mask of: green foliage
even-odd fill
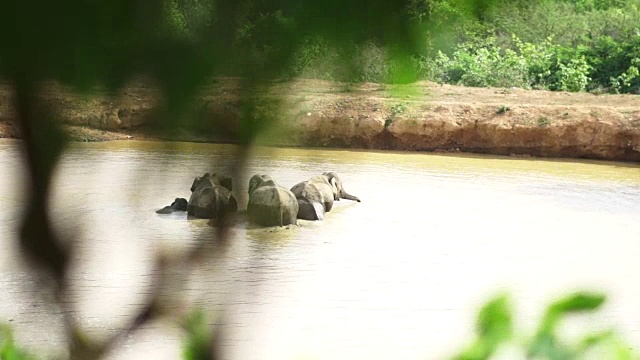
[[[407,108],[406,104],[402,103],[398,103],[391,106],[389,116],[385,119],[385,123],[384,124],[385,128],[391,126],[395,119],[395,117],[405,112]]]
[[[367,82],[385,82],[390,74],[390,64],[387,60],[387,55],[384,48],[377,45],[373,42],[367,42],[357,47],[353,59],[353,66],[355,70],[355,80]]]
[[[330,45],[327,41],[320,37],[313,37],[305,38],[294,54],[292,60],[291,75],[304,77],[331,80],[335,80],[339,77],[339,58],[337,52]]]
[[[538,43],[529,43],[521,41],[517,36],[513,35],[512,40],[516,47],[520,55],[524,60],[526,64],[529,84],[533,88],[543,89],[547,87],[550,80],[554,58],[554,53],[556,49],[555,45],[553,45],[551,37],[547,38],[542,42]]]
[[[23,350],[17,347],[14,341],[12,332],[9,326],[4,325],[0,324],[0,359],[5,360],[29,360],[34,358]]]
[[[401,114],[405,112],[407,108],[407,105],[404,103],[399,103],[391,106],[390,111],[391,109],[391,116],[394,117]]]
[[[441,69],[427,73],[434,77],[430,80],[478,87],[513,87],[530,88],[533,82],[530,72],[542,71],[537,69],[529,69],[529,61],[522,54],[510,49],[503,50],[496,44],[496,38],[491,37],[480,42],[471,42],[460,44],[450,58],[441,52],[431,61],[427,60],[425,64],[421,66],[423,74],[425,69]],[[536,63],[532,66],[541,64]],[[528,48],[532,47],[527,44]]]
[[[640,72],[637,67],[640,67],[640,58],[634,58],[631,62],[632,65],[624,72],[620,75],[616,77],[611,77],[610,82],[611,80],[612,91],[616,93],[628,92],[632,89],[637,89],[640,77]]]
[[[601,294],[591,293],[576,293],[554,302],[548,307],[536,333],[528,348],[528,352],[530,356],[554,359],[570,359],[582,352],[564,345],[558,338],[557,329],[560,322],[566,315],[573,313],[593,311],[597,310],[605,302],[605,296]],[[591,335],[587,335],[583,343],[587,343],[594,344],[605,339],[605,337]]]
[[[537,122],[537,126],[540,127],[545,127],[549,125],[550,123],[550,122],[548,118],[543,116],[543,117],[538,118]]]
[[[584,313],[597,311],[605,301],[605,296],[599,293],[577,292],[554,302],[548,307],[533,338],[514,334],[514,326],[509,298],[505,295],[498,296],[490,301],[479,311],[476,328],[477,338],[472,344],[459,354],[453,357],[457,360],[483,360],[490,359],[504,347],[511,347],[521,354],[517,358],[560,360],[594,358],[618,359],[623,360],[638,358],[632,353],[627,344],[612,330],[587,334],[575,344],[560,339],[557,333],[558,327],[563,319],[570,314]]]
[[[401,17],[403,25],[398,32],[410,33],[415,46],[411,52],[403,45],[399,46],[392,41],[396,35],[389,36],[374,27],[371,21],[360,23],[361,27],[354,27],[355,22],[346,19],[347,13],[360,11],[358,4],[346,3],[340,13],[350,31],[338,33],[331,27],[316,28],[320,16],[309,17],[311,9],[304,11],[286,2],[280,3],[245,1],[238,5],[230,20],[232,40],[229,44],[232,56],[217,66],[220,75],[252,75],[269,73],[270,77],[293,77],[298,76],[352,82],[409,82],[419,78],[440,82],[470,86],[513,87],[570,91],[602,89],[622,93],[640,91],[640,80],[635,73],[634,59],[640,58],[640,0],[548,0],[537,2],[518,0],[494,0],[481,2],[466,0],[408,0],[400,11],[396,6],[391,20],[383,22],[388,27]],[[192,41],[200,39],[195,35],[216,24],[216,8],[205,0],[173,0],[166,3],[166,33],[171,36]],[[388,6],[378,6],[375,10],[384,11]]]
[[[454,357],[455,360],[475,360],[488,359],[497,349],[500,344],[510,340],[513,335],[513,323],[510,303],[507,295],[501,295],[493,299],[483,306],[479,312],[476,327],[477,338],[474,343],[460,354]]]
[[[186,336],[183,342],[183,359],[188,360],[206,360],[211,359],[213,334],[207,322],[206,314],[203,311],[197,310],[189,314],[185,319],[184,328],[186,332]]]
[[[167,22],[167,28],[170,36],[184,38],[194,40],[197,35],[212,24],[213,18],[213,3],[206,0],[171,0],[164,3]]]
[[[581,57],[571,59],[566,63],[558,61],[557,81],[559,90],[576,92],[584,91],[587,85],[591,79],[588,75],[592,67],[586,62],[585,56],[579,56]]]
[[[503,114],[509,111],[510,111],[510,107],[509,107],[505,105],[502,105],[498,107],[496,113],[499,114]]]
[[[627,93],[640,92],[640,79],[634,72],[638,69],[633,60],[640,57],[640,0],[550,0],[535,2],[520,0],[497,0],[489,3],[484,7],[480,18],[462,16],[466,8],[455,8],[460,5],[453,1],[435,1],[429,6],[416,7],[413,11],[419,19],[431,19],[428,15],[440,9],[449,14],[460,14],[449,19],[463,23],[457,37],[449,39],[454,47],[444,48],[432,41],[426,55],[415,55],[414,65],[421,78],[444,83],[477,86],[513,87],[569,91],[579,91],[601,89],[612,92]]]

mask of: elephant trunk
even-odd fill
[[[341,197],[341,198],[354,201],[361,202],[361,200],[356,196],[354,196],[345,192],[344,191]]]

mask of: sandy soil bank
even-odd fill
[[[497,154],[640,161],[640,95],[603,95],[493,88],[469,88],[424,82],[403,86],[372,84],[353,85],[314,80],[298,80],[293,82],[274,83],[264,93],[266,101],[281,99],[283,110],[267,106],[264,116],[278,119],[278,124],[258,138],[259,143],[272,145],[359,148],[428,151],[455,151]],[[153,85],[140,83],[129,86],[114,97],[98,92],[91,96],[80,96],[56,84],[45,84],[41,96],[46,105],[55,109],[69,137],[79,141],[100,141],[132,138],[195,141],[234,142],[241,130],[239,93],[236,79],[215,79],[205,88],[186,119],[177,120],[170,132],[158,133],[155,116],[161,105],[161,95]],[[20,137],[13,125],[12,90],[7,84],[0,87],[0,137]]]

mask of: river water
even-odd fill
[[[202,261],[183,279],[179,269],[173,273],[177,279],[166,295],[208,309],[214,322],[225,324],[219,340],[226,359],[442,359],[461,349],[472,337],[475,314],[480,305],[499,292],[511,293],[519,329],[532,332],[546,304],[571,290],[603,290],[610,296],[602,312],[586,319],[576,319],[566,327],[566,337],[579,336],[585,329],[615,327],[640,349],[640,167],[632,164],[416,153],[256,148],[248,162],[248,174],[266,173],[286,187],[328,170],[340,174],[347,191],[363,199],[361,203],[339,201],[323,222],[301,222],[300,227],[256,229],[240,223],[231,230],[232,238],[224,254]],[[100,337],[122,327],[141,306],[149,290],[154,254],[180,254],[213,232],[206,220],[187,220],[185,214],[160,215],[153,213],[179,196],[188,198],[192,178],[207,171],[228,172],[238,163],[233,160],[234,146],[223,145],[129,141],[71,145],[58,166],[50,202],[55,226],[61,234],[75,235],[77,243],[69,276],[70,286],[67,297],[73,316],[90,336]],[[15,328],[17,341],[43,354],[59,354],[65,342],[59,308],[48,306],[47,293],[41,283],[23,264],[15,243],[24,197],[19,142],[2,140],[0,144],[0,238],[0,322],[8,322]],[[180,356],[180,332],[175,322],[160,319],[125,339],[108,356],[114,359],[158,358],[174,359]],[[241,208],[246,205],[246,183],[234,184]],[[168,300],[169,313],[181,307]]]

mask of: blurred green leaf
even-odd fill
[[[455,357],[456,360],[479,360],[488,359],[496,350],[500,344],[511,339],[513,331],[512,316],[512,312],[509,299],[507,295],[499,295],[483,306],[479,312],[476,325],[476,331],[478,336],[475,342],[460,354]]]
[[[605,341],[609,340],[615,336],[615,332],[611,330],[593,334],[589,334],[581,340],[579,345],[579,349],[586,349],[590,347],[595,346]]]
[[[590,311],[596,310],[603,304],[606,299],[605,294],[586,292],[577,292],[579,293],[572,294],[553,303],[548,308],[539,329],[539,333],[553,333],[562,317],[570,313]]]
[[[614,330],[610,330],[585,336],[578,345],[576,352],[578,356],[586,358],[590,354],[595,352],[595,356],[602,356],[601,354],[609,355],[610,354],[613,359],[620,360],[627,360],[638,359],[638,357],[634,355],[630,347],[625,342],[621,340],[618,334]]]
[[[505,339],[509,339],[512,334],[512,311],[510,305],[508,295],[500,295],[482,307],[479,313],[477,323],[477,331],[480,337],[491,337]]]
[[[213,349],[212,348],[213,334],[207,322],[207,317],[205,312],[201,310],[195,310],[186,317],[184,325],[186,336],[183,345],[183,358],[186,360],[206,360],[211,359]]]
[[[13,338],[13,334],[11,329],[8,325],[0,324],[0,360],[29,360],[34,358],[25,351],[17,347],[15,343]]]
[[[603,304],[606,298],[604,294],[589,292],[577,292],[554,302],[548,307],[542,320],[538,330],[529,347],[528,353],[532,356],[539,356],[554,360],[570,359],[575,357],[575,352],[559,341],[556,334],[556,330],[559,323],[565,315],[578,312],[595,311]],[[597,342],[603,339],[601,336],[595,335],[585,341]]]

